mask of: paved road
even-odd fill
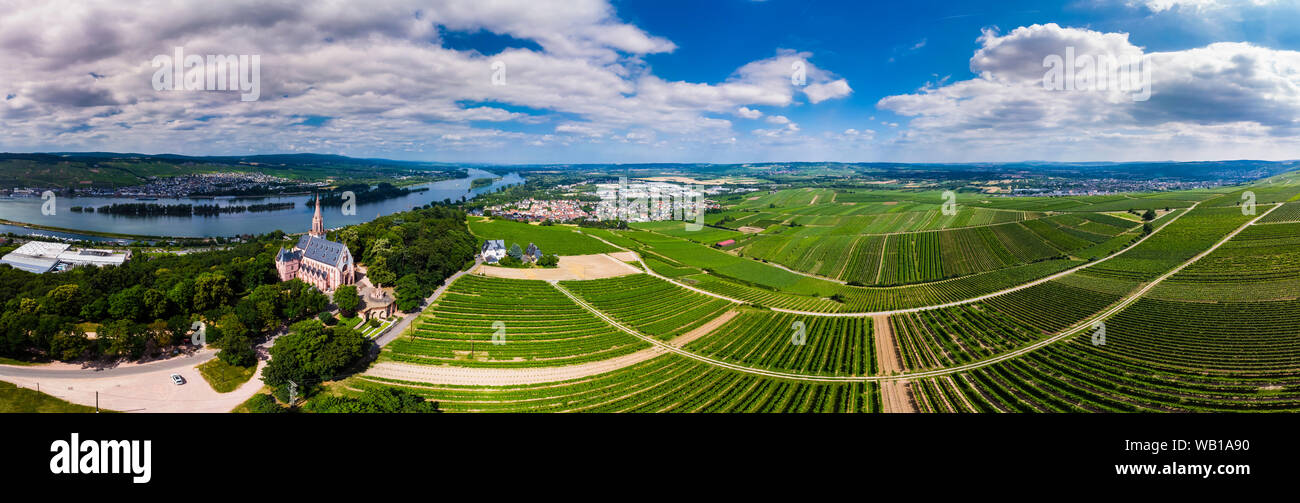
[[[190,368],[206,362],[216,356],[217,349],[204,349],[189,355],[179,356],[160,361],[137,365],[129,364],[103,370],[84,368],[69,364],[59,364],[32,366],[22,366],[0,365],[0,377],[47,378],[86,379],[99,379],[109,377],[123,377],[170,370]]]

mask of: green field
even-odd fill
[[[94,413],[96,408],[73,404],[44,393],[25,388],[20,388],[11,383],[0,381],[0,413]]]
[[[618,250],[597,240],[579,233],[577,228],[563,225],[543,226],[505,220],[492,220],[476,217],[470,217],[469,222],[470,231],[481,240],[504,240],[507,249],[518,243],[521,249],[526,249],[529,243],[535,243],[543,253],[550,255],[580,255],[606,253]]]
[[[497,279],[468,275],[461,278],[404,334],[384,348],[381,359],[417,364],[492,367],[558,366],[610,358],[646,348],[648,344],[614,328],[577,305],[553,286],[543,281]]]

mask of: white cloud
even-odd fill
[[[852,91],[846,80],[842,79],[832,80],[834,81],[808,84],[804,89],[805,94],[811,103],[816,104],[826,100],[844,97],[849,95]]]
[[[1179,10],[1201,12],[1226,8],[1250,5],[1257,6],[1265,6],[1275,4],[1278,0],[1137,0],[1128,2],[1130,6],[1141,5],[1155,13],[1178,9]]]
[[[791,106],[802,91],[812,103],[845,95],[849,84],[811,62],[812,53],[787,50],[741,66],[722,82],[669,81],[655,75],[642,56],[674,52],[673,42],[620,20],[607,0],[572,0],[564,2],[449,0],[398,0],[368,3],[231,0],[178,8],[165,0],[57,2],[14,0],[0,19],[0,98],[0,129],[0,145],[12,150],[126,150],[146,152],[223,153],[310,151],[431,158],[459,152],[461,159],[500,153],[506,145],[546,145],[614,139],[638,142],[645,137],[688,144],[710,144],[736,137],[730,121],[719,116],[762,117],[756,106]],[[179,46],[189,54],[259,54],[262,58],[261,100],[242,103],[234,92],[155,92],[150,86],[151,58]],[[523,41],[495,55],[446,47],[443,33],[482,30]],[[790,82],[792,62],[805,62],[808,86],[800,88]],[[505,85],[492,85],[492,62],[505,63]],[[306,115],[329,118],[318,126],[301,125]],[[496,126],[504,123],[536,127],[520,128]]]
[[[914,93],[885,97],[877,106],[912,119],[895,141],[897,148],[943,152],[949,159],[1014,160],[1024,159],[1087,160],[1115,158],[1129,159],[1208,158],[1285,156],[1296,148],[1295,133],[1300,131],[1300,52],[1276,50],[1243,43],[1217,43],[1206,47],[1179,51],[1148,53],[1130,43],[1127,34],[1065,28],[1052,24],[1018,28],[1007,34],[985,33],[970,66],[980,77],[921,89]],[[1044,56],[1064,53],[1067,47],[1075,47],[1077,52],[1096,51],[1135,56],[1151,69],[1150,100],[1137,102],[1113,91],[1057,91],[1043,88]]]
[[[749,107],[740,107],[737,111],[737,115],[743,118],[748,119],[757,119],[763,116],[761,111],[748,108]]]

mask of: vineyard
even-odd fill
[[[705,337],[687,345],[686,349],[701,354],[753,367],[815,375],[875,375],[875,359],[870,320],[862,318],[833,318],[791,315],[766,311],[749,311],[738,316]]]
[[[1105,345],[1094,345],[1087,333],[1004,362],[957,375],[913,382],[914,399],[921,411],[1038,412],[1201,411],[1300,411],[1300,330],[1294,322],[1300,314],[1300,304],[1295,301],[1217,304],[1172,302],[1143,299],[1107,322]]]
[[[1245,223],[1255,218],[1255,215],[1243,215],[1239,208],[1198,207],[1170,223],[1158,233],[1142,243],[1114,258],[1089,270],[1090,274],[1115,277],[1139,281],[1145,281],[1157,277],[1208,248]]]
[[[390,385],[438,402],[447,411],[520,412],[867,412],[908,410],[938,412],[1300,411],[1300,225],[1300,202],[1272,204],[1277,198],[1295,197],[1300,187],[1261,186],[1258,212],[1242,211],[1240,187],[1166,193],[1038,198],[990,198],[943,216],[930,192],[793,189],[735,198],[727,210],[708,214],[705,228],[690,231],[680,222],[640,222],[625,230],[583,228],[578,236],[572,228],[498,227],[519,236],[581,237],[612,251],[602,240],[638,253],[652,274],[559,283],[464,276],[433,304],[410,330],[384,349],[380,360],[534,373],[550,366],[565,380],[524,385],[472,386],[394,380],[422,376],[360,374],[344,381],[347,394]],[[738,301],[732,302],[691,290],[688,286]],[[737,241],[720,249],[712,244],[725,239]],[[506,344],[492,344],[503,332]]]
[[[889,286],[928,282],[986,272],[1047,259],[1090,254],[1089,250],[1104,243],[1116,244],[1121,247],[1133,238],[1126,235],[1141,223],[1099,213],[1067,214],[1043,218],[1025,219],[1026,213],[988,210],[966,210],[955,217],[944,217],[948,221],[970,223],[970,219],[958,220],[960,215],[972,216],[981,213],[1012,216],[998,218],[1009,223],[975,224],[969,227],[943,230],[873,234],[857,229],[869,229],[870,225],[809,223],[796,227],[776,225],[759,234],[740,238],[738,255],[781,264],[795,270],[862,285]],[[890,221],[910,215],[924,222],[939,212],[903,212],[888,214]]]
[[[517,367],[566,365],[610,358],[647,348],[648,344],[614,328],[574,303],[545,281],[496,279],[469,275],[461,278],[404,334],[385,348],[382,359],[411,363],[439,365]]]
[[[667,340],[691,331],[731,308],[732,303],[690,291],[645,274],[598,280],[561,282],[562,286],[580,296],[583,300],[622,323],[644,334]]]
[[[952,366],[973,362],[1019,348],[1075,325],[1117,301],[1119,296],[1084,290],[1052,281],[976,303],[941,309],[922,311],[892,316],[890,320],[904,369],[919,370]]]
[[[438,386],[389,380],[363,375],[351,378],[345,383],[350,389],[359,390],[382,386],[394,386],[438,402],[440,409],[452,412],[785,412],[879,412],[878,385],[874,383],[815,383],[769,378],[723,369],[677,356],[666,355],[633,366],[593,377],[543,385],[488,387]]]

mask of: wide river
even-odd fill
[[[237,200],[227,197],[193,199],[189,198],[162,198],[152,201],[138,201],[132,198],[94,197],[61,197],[57,199],[55,215],[42,215],[43,200],[38,197],[0,198],[0,219],[59,228],[137,235],[174,237],[227,237],[245,234],[261,234],[279,230],[291,233],[309,231],[313,210],[312,195],[296,195]],[[522,183],[524,179],[515,173],[508,174],[490,185],[474,189],[469,188],[473,179],[497,176],[485,171],[468,168],[468,178],[427,183],[407,187],[412,189],[425,188],[430,190],[411,193],[401,197],[356,205],[355,215],[343,215],[341,207],[322,207],[326,228],[334,228],[367,222],[380,216],[405,211],[435,201],[466,199],[510,185]],[[296,203],[293,209],[275,211],[232,213],[209,217],[174,217],[170,216],[142,217],[72,212],[72,206],[97,207],[115,203],[132,203],[136,202],[159,204],[216,204],[221,206],[292,202]],[[10,232],[21,235],[119,242],[126,241],[65,232],[35,229],[12,225],[0,224],[0,233]]]

